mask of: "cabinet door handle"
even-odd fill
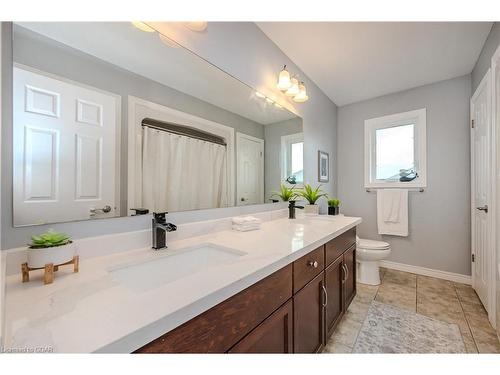
[[[345,264],[342,264],[343,277],[342,282],[343,283],[345,283],[347,281],[348,277],[348,270]]]
[[[310,266],[314,268],[317,268],[319,264],[317,261],[308,261],[308,266]]]
[[[345,270],[346,270],[346,274],[345,281],[347,281],[349,277],[349,270],[348,266],[344,264]]]
[[[328,294],[325,286],[323,283],[322,287],[324,295],[324,301],[322,305],[324,307],[326,307],[328,303]]]

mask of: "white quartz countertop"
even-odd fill
[[[168,249],[157,251],[146,248],[82,260],[79,273],[72,273],[72,266],[60,267],[53,284],[44,285],[39,278],[33,277],[29,283],[21,283],[20,274],[7,277],[6,303],[5,348],[51,348],[55,352],[131,352],[232,296],[360,223],[361,218],[340,216],[321,216],[321,218],[306,218],[294,220],[282,219],[264,222],[259,231],[239,232],[227,230],[171,242]],[[121,265],[161,257],[180,249],[200,244],[211,244],[241,251],[247,254],[235,259],[145,291],[134,290],[119,282],[109,270]]]

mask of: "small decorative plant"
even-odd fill
[[[309,184],[304,184],[304,187],[298,193],[298,195],[304,198],[310,204],[305,206],[304,210],[306,215],[319,215],[319,206],[315,204],[319,198],[328,196],[321,189],[321,184],[315,189]]]
[[[280,197],[284,202],[294,200],[297,196],[297,192],[295,191],[293,186],[288,188],[285,184],[281,184],[279,192],[275,192],[271,195]]]
[[[27,262],[22,265],[23,282],[29,281],[29,271],[36,269],[45,269],[44,276],[44,283],[49,284],[53,282],[54,276],[54,272],[57,271],[59,266],[73,264],[74,268],[74,272],[78,272],[78,256],[75,255],[75,247],[68,235],[54,231],[53,229],[49,229],[48,231],[39,235],[31,237],[31,242],[27,250]]]
[[[339,213],[340,200],[338,199],[329,199],[328,202],[328,214],[331,215],[338,215]]]
[[[52,229],[48,229],[50,230],[46,232],[37,236],[32,236],[31,238],[32,242],[29,246],[30,249],[42,249],[63,246],[71,243],[72,242],[69,236],[65,234],[56,232]]]
[[[303,188],[299,192],[298,190],[298,195],[299,195],[309,202],[310,205],[315,205],[318,199],[322,197],[327,196],[327,194],[320,190],[321,186],[320,184],[315,190],[310,184],[305,184]]]
[[[339,207],[340,203],[340,200],[338,199],[329,199],[328,202],[328,206],[331,207]]]

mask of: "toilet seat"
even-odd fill
[[[373,240],[365,239],[361,239],[359,238],[357,242],[357,247],[360,248],[368,250],[386,250],[390,248],[390,244],[386,242]]]

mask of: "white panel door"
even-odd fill
[[[472,271],[473,286],[486,309],[488,309],[490,276],[489,267],[491,259],[490,220],[491,213],[488,209],[491,205],[491,107],[491,100],[490,71],[485,77],[471,99],[471,112],[472,126],[471,130],[472,186],[472,252],[473,256]]]
[[[237,133],[237,205],[248,205],[264,203],[264,166],[263,162],[264,142],[263,140],[240,133]]]
[[[116,216],[115,181],[117,111],[119,107],[119,99],[115,96],[19,68],[14,67],[14,164],[13,168],[14,194],[14,225],[23,225],[70,221],[112,216]],[[97,210],[110,205],[111,211],[107,213]]]

